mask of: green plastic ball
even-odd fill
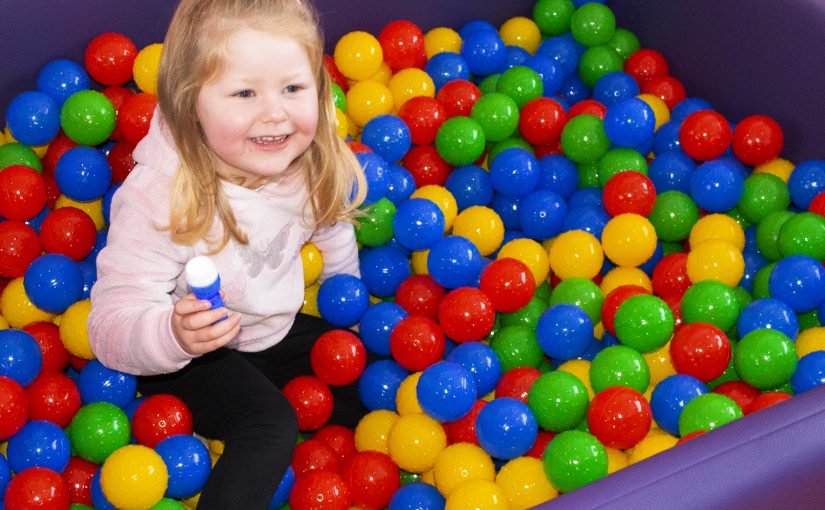
[[[715,393],[707,393],[693,398],[685,405],[679,418],[679,432],[682,437],[696,431],[702,430],[707,431],[715,429],[730,422],[743,417],[743,413],[740,407],[730,398],[724,395]]]
[[[445,121],[438,130],[436,135],[435,146],[439,154],[447,163],[457,166],[462,166],[472,164],[481,157],[484,151],[486,142],[485,132],[480,124],[471,118],[463,116],[455,116]]]
[[[604,129],[602,120],[595,116],[588,114],[583,114],[574,117],[567,122],[562,131],[561,138],[561,146],[568,158],[577,163],[597,162],[610,149],[610,142]]]
[[[613,36],[607,44],[613,50],[624,60],[626,60],[633,53],[637,51],[641,48],[641,44],[637,36],[632,32],[623,28],[617,28]]]
[[[622,345],[614,345],[604,349],[597,354],[591,363],[590,372],[590,380],[593,391],[597,393],[610,386],[628,386],[642,393],[646,391],[650,381],[650,373],[648,365],[642,355],[633,348]]]
[[[608,457],[604,446],[591,434],[577,430],[571,430],[560,433],[551,440],[546,449],[543,458],[543,462],[546,475],[553,485],[561,492],[569,492],[605,477],[608,472]]]
[[[737,372],[743,381],[760,390],[767,390],[774,389],[788,382],[791,378],[796,369],[798,360],[793,342],[782,333],[774,329],[757,329],[746,334],[739,342],[734,357],[734,364]]]
[[[500,73],[490,75],[486,76],[478,85],[480,91],[483,95],[487,95],[496,92],[497,83],[501,75]]]
[[[578,174],[580,187],[592,187],[597,188],[602,186],[600,177],[598,161],[582,163],[577,165]]]
[[[818,327],[822,325],[819,317],[818,310],[813,310],[808,312],[797,314],[797,320],[798,318],[800,332],[814,327]]]
[[[110,100],[106,96],[99,92],[91,90],[83,90],[73,94],[67,99],[62,107],[60,117],[62,129],[70,139],[81,145],[97,145],[106,141],[114,130],[116,123],[116,111]]]
[[[131,427],[126,413],[116,405],[106,402],[95,402],[87,405],[78,410],[67,429],[67,433],[74,452],[79,456],[88,461],[100,464],[114,451],[129,444],[131,436]]]
[[[534,297],[538,298],[548,303],[551,295],[551,289],[548,281],[545,281],[536,287],[536,289],[534,293]]]
[[[366,215],[358,219],[360,224],[355,227],[356,240],[363,245],[371,247],[380,246],[390,241],[393,237],[393,220],[396,210],[394,204],[388,199],[384,197],[373,204],[366,208]]]
[[[790,203],[790,193],[785,182],[774,174],[761,173],[752,174],[745,179],[743,193],[737,205],[740,212],[747,221],[753,224],[757,224],[771,212],[785,210]]]
[[[0,146],[0,169],[15,165],[21,165],[29,167],[35,170],[39,173],[42,173],[42,162],[35,152],[29,147],[16,142],[7,143]]]
[[[603,4],[593,2],[586,3],[577,9],[573,14],[570,21],[570,30],[576,41],[585,46],[590,47],[607,44],[611,40],[615,33],[616,27],[616,19],[611,9]]]
[[[717,387],[722,384],[728,382],[741,380],[735,369],[734,363],[735,351],[739,341],[734,337],[728,334],[728,338],[731,348],[731,357],[728,366],[722,374],[717,378],[707,382],[706,384],[709,390],[713,391]]]
[[[518,148],[526,150],[535,156],[535,150],[530,144],[519,137],[515,135],[511,136],[511,137],[501,141],[488,144],[487,151],[487,158],[488,162],[492,162],[496,157],[497,155],[506,150],[512,148]]]
[[[492,340],[490,346],[498,356],[502,366],[502,373],[509,371],[513,368],[526,366],[536,368],[543,361],[544,355],[536,336],[535,330],[525,326],[510,326],[501,328]]]
[[[603,292],[599,286],[589,279],[577,277],[578,278],[569,278],[560,282],[553,290],[549,302],[550,306],[564,303],[577,305],[585,311],[595,325],[601,321],[601,309],[605,297]]]
[[[497,315],[501,320],[501,327],[518,326],[526,326],[535,330],[539,318],[548,307],[547,302],[539,298],[535,296],[523,308],[511,313],[502,313]]]
[[[618,173],[629,170],[636,171],[644,175],[648,175],[648,166],[644,156],[634,149],[620,147],[609,150],[598,162],[599,172],[600,186],[604,187],[609,179]]]
[[[523,66],[514,66],[503,73],[499,79],[496,88],[497,92],[507,95],[515,101],[519,110],[530,101],[537,98],[542,97],[544,90],[543,83],[540,75],[531,68]]]
[[[782,210],[768,213],[759,223],[756,228],[756,244],[759,251],[767,260],[775,262],[779,260],[782,256],[779,250],[778,241],[780,231],[785,223],[796,214],[791,211]]]
[[[614,326],[617,337],[621,343],[643,353],[648,353],[663,347],[670,339],[674,331],[675,322],[673,314],[670,308],[662,299],[653,295],[644,294],[630,297],[623,302],[617,309],[614,320]]]
[[[578,69],[579,75],[585,85],[592,88],[600,78],[612,72],[618,72],[622,71],[624,62],[621,56],[607,45],[599,45],[588,48],[581,56],[578,65]]]
[[[549,37],[559,36],[569,31],[571,18],[576,8],[572,0],[538,0],[533,7],[533,19],[539,28],[542,34]]]
[[[180,502],[174,499],[168,498],[163,498],[156,503],[156,504],[149,508],[149,510],[186,510],[186,507]]]
[[[802,212],[791,217],[782,225],[778,233],[777,244],[778,250],[782,257],[787,257],[793,255],[807,255],[820,261],[825,260],[825,218],[816,213],[808,212]]]
[[[757,271],[753,278],[752,293],[753,299],[761,299],[770,297],[769,284],[769,278],[772,271],[776,264],[776,262],[772,262],[765,265]]]
[[[500,92],[495,92],[481,96],[473,106],[471,112],[471,117],[482,129],[488,141],[493,142],[505,140],[515,133],[519,123],[519,106],[513,98]]]
[[[337,83],[332,83],[332,89],[333,99],[335,107],[345,112],[346,112],[346,95],[341,87]]]
[[[655,228],[658,239],[670,242],[679,242],[688,238],[691,230],[699,218],[699,209],[690,196],[682,192],[674,190],[669,190],[657,195],[654,207],[648,218]]]
[[[681,309],[682,319],[685,324],[700,322],[712,324],[727,333],[736,326],[740,310],[740,303],[737,298],[735,289],[720,281],[714,280],[704,280],[691,285],[683,295],[681,303]]]
[[[589,404],[589,396],[585,385],[579,378],[572,374],[562,371],[551,371],[538,377],[530,388],[528,395],[528,405],[533,412],[540,427],[545,430],[553,432],[560,432],[574,428],[585,418]]]

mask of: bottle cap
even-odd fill
[[[213,284],[218,277],[217,269],[214,263],[207,256],[198,256],[189,260],[185,267],[185,277],[190,287],[205,287]]]

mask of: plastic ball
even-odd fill
[[[393,295],[402,281],[410,276],[410,267],[408,258],[400,249],[384,246],[379,246],[362,255],[360,263],[361,279],[371,295],[379,297],[387,297]]]
[[[699,165],[693,173],[690,179],[690,192],[691,196],[699,207],[710,212],[724,212],[733,208],[739,201],[744,191],[744,176],[736,169],[721,160],[712,160]]]
[[[519,124],[519,107],[515,100],[509,96],[499,92],[494,92],[482,96],[473,103],[470,116],[481,127],[487,141],[494,142],[508,139],[516,130]]]
[[[434,142],[439,154],[447,163],[458,166],[468,165],[478,160],[484,151],[486,141],[486,137],[481,125],[473,119],[468,117],[458,116],[447,119],[439,128]]]
[[[537,323],[536,335],[544,353],[553,359],[566,360],[576,358],[584,354],[593,339],[593,322],[583,309],[578,306],[571,304],[561,303],[550,307],[542,315]]]
[[[722,375],[731,360],[731,344],[727,337],[722,330],[711,324],[702,322],[692,322],[681,327],[673,336],[670,346],[670,354],[674,368],[678,373],[692,376],[704,382],[708,382]]]
[[[608,447],[623,449],[631,448],[640,442],[649,433],[652,417],[650,406],[644,396],[633,389],[621,386],[608,387],[595,395],[589,407],[587,416],[590,432],[603,444]]]
[[[64,428],[68,426],[81,406],[81,397],[78,388],[70,378],[58,372],[41,373],[26,389],[30,404],[30,419],[35,420],[46,420]]]
[[[792,387],[795,394],[800,394],[819,386],[825,383],[825,352],[821,351],[816,351],[803,356],[799,361],[796,371],[791,380]]]
[[[539,189],[531,192],[521,199],[519,209],[519,223],[524,234],[533,239],[548,239],[556,236],[562,231],[564,222],[568,212],[567,206],[564,199],[555,192],[545,189]]]
[[[825,259],[825,218],[817,214],[808,212],[803,212],[790,217],[781,226],[777,239],[776,245],[780,255],[786,257],[794,255],[806,255],[818,260]]]
[[[153,448],[160,442],[168,437],[179,434],[191,434],[193,429],[193,420],[192,415],[185,403],[175,396],[166,394],[157,394],[148,397],[139,404],[132,419],[132,425],[133,433],[138,443]]]
[[[444,214],[434,202],[426,199],[410,199],[399,206],[393,219],[393,229],[396,238],[403,247],[412,250],[420,250],[430,248],[443,234],[445,227]]]
[[[797,368],[797,357],[793,344],[789,338],[780,332],[772,329],[759,329],[750,332],[739,340],[734,355],[734,363],[737,372],[743,381],[760,390],[767,390],[777,388],[789,381]]]
[[[6,508],[54,510],[62,510],[68,508],[71,502],[69,491],[65,482],[59,474],[51,469],[43,467],[33,467],[18,473],[11,480],[6,488],[4,502]]]
[[[613,217],[626,213],[633,213],[647,217],[653,209],[656,199],[656,189],[648,176],[636,171],[624,171],[614,175],[607,180],[603,190],[605,210]]]
[[[401,486],[399,489],[392,497],[389,504],[389,510],[439,510],[444,508],[445,502],[444,498],[435,487],[429,484],[421,482],[414,482]]]
[[[579,115],[569,119],[562,131],[561,138],[561,145],[568,158],[577,163],[588,163],[597,161],[610,149],[610,141],[605,132],[602,120],[592,115]]]
[[[535,379],[529,389],[527,402],[536,419],[539,426],[544,430],[558,432],[571,429],[577,426],[585,417],[589,403],[588,391],[584,383],[575,375],[562,371],[553,371],[542,375]]]
[[[554,275],[563,280],[570,278],[593,278],[600,272],[604,259],[602,247],[598,240],[591,234],[582,230],[575,229],[559,234],[552,243],[549,250],[549,263]]]
[[[527,305],[535,292],[536,284],[532,273],[524,263],[515,259],[503,258],[492,262],[482,271],[480,282],[480,288],[489,298],[496,311],[507,313],[515,312]]]
[[[298,428],[302,431],[309,431],[321,428],[331,418],[333,407],[333,395],[326,383],[315,377],[307,375],[293,378],[281,390],[294,409],[298,420]]]
[[[63,207],[48,213],[40,227],[40,237],[43,248],[47,253],[57,253],[65,255],[77,262],[90,254],[96,241],[96,229],[94,223],[87,213],[73,207]]]
[[[432,56],[425,66],[424,69],[427,75],[431,76],[437,95],[442,88],[451,82],[459,80],[470,80],[470,69],[468,63],[462,55],[456,52],[442,52]],[[448,118],[452,116],[448,114]]]
[[[131,430],[129,421],[124,411],[112,404],[105,402],[96,402],[82,407],[75,415],[67,431],[74,452],[85,460],[99,464],[117,449],[128,444],[131,436]]]
[[[572,13],[570,20],[570,31],[575,39],[580,43],[589,47],[608,43],[614,35],[616,27],[616,22],[615,17],[610,8],[600,3],[593,2],[581,6]]]
[[[683,408],[679,421],[679,432],[682,437],[699,430],[709,431],[743,417],[743,412],[733,400],[726,396],[715,393],[706,393],[691,399]]]
[[[523,455],[527,453],[533,445],[537,437],[538,427],[535,417],[527,405],[518,400],[510,398],[495,398],[480,411],[476,421],[476,432],[480,446],[494,458],[510,460]]]
[[[663,347],[670,339],[673,334],[675,323],[672,311],[664,301],[657,296],[644,294],[630,297],[620,304],[614,318],[614,326],[617,338],[625,345],[629,346],[643,353],[648,353]]]
[[[621,71],[623,62],[621,56],[614,50],[608,46],[604,45],[599,45],[588,48],[581,56],[578,63],[578,75],[573,78],[580,78],[583,85],[589,88],[594,87],[598,80],[609,73]]]
[[[479,508],[484,508],[492,510],[503,510],[509,508],[509,503],[506,495],[502,489],[491,480],[471,479],[460,484],[451,492],[446,501],[445,510],[461,510]]]
[[[8,220],[0,223],[0,277],[14,279],[23,276],[29,266],[41,253],[40,242],[36,232],[29,226],[19,221]]]
[[[318,308],[323,318],[337,327],[348,327],[358,322],[369,305],[369,299],[366,287],[362,281],[355,276],[344,274],[337,274],[324,281],[319,290],[318,297]]]
[[[751,223],[757,224],[771,212],[786,210],[790,202],[790,194],[787,185],[779,178],[771,174],[752,174],[745,179],[743,193],[737,207],[744,219]]]
[[[633,97],[618,101],[608,107],[604,119],[604,130],[611,142],[617,146],[633,148],[639,145],[653,137],[656,120],[652,108],[640,99]]]
[[[751,115],[741,120],[734,129],[732,135],[732,149],[737,158],[747,165],[757,166],[774,159],[778,157],[784,145],[784,136],[781,128],[775,120],[765,115]]]
[[[769,279],[769,287],[771,296],[786,303],[797,313],[805,313],[818,308],[825,298],[825,270],[820,262],[813,258],[805,255],[793,255],[781,259],[772,270]]]
[[[395,303],[385,302],[380,302],[369,307],[362,317],[359,325],[359,329],[361,340],[369,352],[384,356],[390,356],[390,351],[389,340],[391,332],[400,320],[408,316],[408,314],[402,307]]]
[[[446,358],[446,361],[457,363],[469,370],[475,381],[478,399],[496,389],[501,376],[501,363],[492,348],[480,342],[469,342],[456,346]]]
[[[689,375],[677,374],[668,377],[661,381],[653,390],[650,400],[650,406],[656,423],[664,430],[673,435],[679,435],[679,418],[684,407],[692,399],[708,392],[707,387],[698,379]]]
[[[379,360],[368,364],[358,382],[359,395],[366,408],[370,410],[385,409],[395,411],[396,407],[395,397],[400,384],[410,373],[396,362],[392,360]]]
[[[388,87],[381,83],[371,80],[365,80],[355,83],[347,92],[346,98],[347,104],[347,115],[354,121],[357,126],[364,126],[373,118],[380,115],[392,113],[394,105],[392,95]]]
[[[16,278],[8,282],[0,294],[0,307],[3,311],[3,316],[9,325],[13,328],[22,328],[34,322],[49,321],[53,319],[54,315],[38,308],[32,303],[26,294],[23,282],[23,278]]]
[[[541,98],[544,92],[542,77],[535,71],[527,66],[517,65],[502,73],[496,83],[496,91],[506,95],[513,99],[520,110],[529,102],[535,99]]]
[[[97,36],[90,41],[85,49],[84,60],[85,67],[92,79],[103,85],[123,85],[131,79],[134,61],[138,53],[136,46],[128,37],[117,33],[107,32]]]
[[[457,342],[479,341],[488,335],[494,326],[495,312],[492,302],[482,290],[466,287],[452,290],[444,297],[439,306],[439,323],[448,337]]]
[[[398,117],[407,125],[409,130],[411,143],[418,145],[424,145],[434,143],[438,130],[447,118],[446,110],[442,103],[434,98],[423,96],[418,96],[410,99],[401,105],[398,112]]]
[[[81,298],[83,287],[83,276],[78,265],[68,257],[58,254],[45,254],[32,261],[24,276],[24,285],[26,293],[35,305],[44,310],[55,313],[61,313],[72,304]]]
[[[606,476],[608,464],[606,452],[603,445],[591,434],[576,430],[571,430],[560,433],[550,442],[544,455],[544,467],[549,480],[562,492],[569,492]]]
[[[364,80],[369,78],[377,72],[383,61],[383,51],[379,40],[369,33],[361,31],[354,31],[346,34],[338,40],[335,46],[334,58],[337,68],[348,78],[354,80]]]
[[[14,97],[9,104],[6,110],[6,119],[7,127],[16,140],[26,145],[33,146],[40,146],[48,143],[56,136],[60,128],[60,122],[58,105],[52,97],[42,92],[32,91],[26,91]]]
[[[610,386],[628,386],[641,393],[646,392],[650,379],[649,367],[643,357],[634,349],[621,345],[614,345],[606,348],[599,352],[591,362],[590,373],[590,382],[593,390],[597,393]]]
[[[730,286],[737,286],[744,273],[744,260],[741,253],[732,243],[722,240],[711,239],[703,242],[692,248],[688,255],[687,264],[687,275],[693,283],[711,279],[720,281]]]
[[[496,31],[484,30],[478,30],[462,36],[463,42],[460,53],[467,62],[470,73],[479,76],[484,76],[492,74],[499,71],[505,63],[506,55],[504,42]]]
[[[504,237],[504,227],[500,217],[490,208],[478,205],[469,207],[458,214],[453,225],[453,234],[468,239],[478,249],[480,256],[488,256],[498,249]]]
[[[118,139],[122,140],[135,145],[148,133],[152,117],[157,105],[157,96],[147,93],[138,93],[129,96],[124,100],[122,105],[117,109],[117,120],[116,124],[119,135]]]
[[[155,43],[146,46],[139,51],[133,63],[132,72],[134,80],[139,89],[143,92],[151,94],[157,94],[157,86],[158,70],[160,63],[163,46],[161,43]]]
[[[68,437],[60,427],[52,422],[39,420],[31,420],[19,432],[9,439],[7,450],[9,465],[14,472],[18,473],[33,467],[47,468],[59,473],[63,472],[68,464],[71,454],[71,449]]]
[[[454,421],[468,413],[472,407],[477,395],[475,380],[470,371],[459,364],[454,362],[445,361],[436,363],[425,369],[420,378],[417,387],[417,395],[419,403],[426,414],[439,421]]]
[[[690,233],[689,242],[691,246],[696,246],[702,242],[711,239],[719,239],[733,243],[741,252],[745,247],[745,232],[736,220],[725,214],[709,214],[699,219],[694,225]]]
[[[739,338],[743,338],[752,331],[762,329],[772,329],[784,334],[787,338],[795,339],[799,332],[799,321],[791,308],[783,302],[773,298],[763,298],[754,300],[742,309],[737,322],[737,329]]]
[[[386,24],[377,37],[382,49],[384,61],[396,72],[402,69],[412,67],[422,68],[427,58],[425,47],[425,36],[420,27],[408,21],[402,20],[397,20]]]
[[[415,372],[411,374],[399,385],[395,400],[398,413],[400,416],[416,413],[424,413],[417,400],[416,389],[421,372]]]
[[[547,479],[540,459],[525,457],[521,457],[510,461],[499,469],[495,482],[504,490],[509,500],[512,509],[526,509],[553,499],[558,496],[558,492]]]
[[[673,190],[679,191],[685,193],[689,193],[689,182],[690,176],[697,165],[689,157],[680,151],[667,151],[658,147],[653,147],[658,156],[650,163],[648,170],[650,178],[658,191],[663,192]],[[659,136],[667,127],[663,127],[657,134],[657,141]]]
[[[651,257],[655,251],[657,238],[656,231],[652,223],[647,219],[637,214],[631,213],[625,213],[611,219],[604,228],[601,240],[605,255],[617,265],[634,267],[643,263]]]
[[[370,204],[378,201],[386,195],[388,190],[387,170],[388,166],[386,162],[374,152],[362,151],[355,154],[356,158],[361,166],[367,185],[367,191],[365,199],[365,204]]]
[[[97,360],[90,360],[83,368],[78,379],[78,387],[84,404],[102,401],[112,403],[124,409],[134,398],[137,387],[137,380],[135,376],[107,368]]]
[[[350,384],[359,378],[366,365],[366,352],[362,343],[354,334],[344,330],[334,330],[321,335],[313,345],[310,354],[310,359],[313,371],[324,383],[333,386],[341,386]]]
[[[163,460],[169,473],[168,487],[165,493],[167,497],[182,499],[191,497],[202,489],[211,471],[211,463],[208,450],[195,436],[179,434],[169,437],[157,444],[155,450]]]
[[[433,468],[439,456],[446,447],[446,436],[442,427],[436,420],[425,414],[412,414],[399,417],[391,429],[387,441],[389,454],[400,468],[410,472],[422,473]]]
[[[431,246],[427,261],[427,266],[430,276],[440,285],[449,289],[473,285],[477,280],[481,272],[481,257],[478,250],[472,242],[462,237],[453,235],[438,240]]]
[[[396,207],[388,198],[384,197],[371,205],[363,218],[360,218],[360,225],[356,227],[356,240],[364,246],[375,247],[383,245],[393,238],[392,222],[396,212]],[[313,284],[322,271],[320,253],[319,251],[314,263],[307,264],[308,261],[304,260],[305,276],[305,286],[307,286],[307,276],[315,277],[308,284]],[[302,257],[303,259],[304,248],[302,248]]]
[[[409,129],[401,118],[391,115],[381,115],[371,119],[363,128],[361,141],[372,149],[379,156],[388,162],[394,162],[402,159],[410,147],[411,141]]]
[[[23,165],[11,165],[0,170],[0,198],[2,198],[2,205],[0,205],[0,215],[8,220],[16,220],[23,221],[32,219],[45,207],[47,198],[47,189],[43,178],[33,169]]]
[[[341,475],[351,493],[351,503],[363,508],[382,508],[386,507],[393,495],[398,489],[400,485],[400,476],[398,468],[387,454],[376,452],[358,452],[343,467]]]
[[[444,215],[445,221],[445,232],[452,228],[457,214],[457,204],[455,199],[449,191],[445,187],[436,185],[426,185],[420,187],[412,193],[411,198],[421,198],[430,200],[437,205]]]
[[[37,90],[52,97],[58,107],[62,107],[67,99],[73,94],[90,88],[91,82],[87,73],[79,64],[71,60],[63,59],[58,59],[50,62],[42,67],[37,76]]]
[[[810,209],[813,213],[813,208],[810,208],[816,196],[820,194],[825,188],[825,163],[821,160],[810,160],[804,161],[793,167],[790,163],[785,160],[775,160],[778,162],[784,162],[784,166],[790,167],[790,175],[785,181],[787,182],[793,203],[801,209]]]
[[[442,358],[445,347],[445,339],[443,330],[436,322],[428,318],[414,315],[402,319],[396,324],[389,336],[389,345],[392,356],[405,369],[413,371],[420,371],[430,366]]]
[[[28,422],[30,407],[29,400],[25,389],[16,381],[10,377],[0,376],[0,405],[0,440],[4,441],[16,435],[24,426]]]
[[[448,497],[458,485],[468,480],[485,480],[492,481],[495,477],[495,467],[488,453],[475,444],[459,442],[448,446],[441,453],[436,461],[433,472],[435,479],[435,484],[441,494]]]
[[[60,116],[61,126],[65,134],[71,139],[81,145],[97,145],[108,139],[114,129],[116,120],[116,112],[110,100],[98,91],[85,90],[76,93],[69,97],[63,106]]]
[[[28,386],[40,373],[42,365],[42,354],[38,344],[30,334],[24,331],[15,329],[0,330],[0,376],[11,378],[24,387]]]

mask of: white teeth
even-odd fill
[[[262,143],[266,144],[271,143],[279,143],[283,141],[287,138],[287,135],[276,136],[267,136],[255,137],[251,139],[257,143]]]

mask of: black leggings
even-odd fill
[[[298,433],[297,420],[294,410],[280,390],[289,380],[299,375],[311,374],[310,349],[319,335],[334,328],[326,322],[313,316],[298,314],[293,326],[285,338],[274,346],[261,352],[249,353],[223,348],[195,359],[183,369],[171,374],[138,378],[138,390],[145,395],[164,393],[175,395],[186,403],[193,415],[195,431],[206,438],[224,440],[225,448],[202,491],[198,506],[198,510],[266,510],[270,500],[290,464]],[[367,411],[360,402],[356,382],[348,386],[331,388],[335,404],[330,422],[353,428]]]

